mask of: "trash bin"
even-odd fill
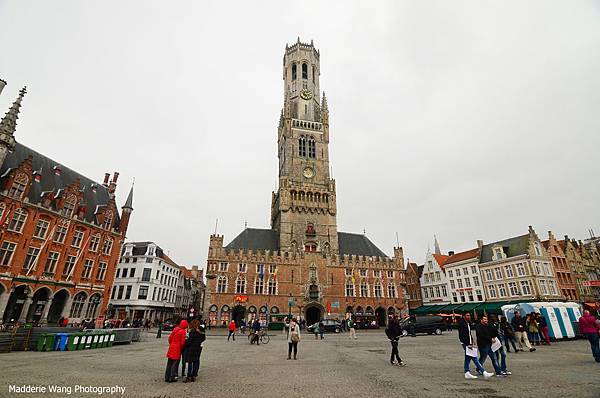
[[[46,342],[46,334],[42,334],[38,337],[37,341],[36,350],[39,351],[44,351]]]
[[[67,350],[69,351],[73,351],[77,350],[80,338],[81,338],[81,333],[72,333],[74,334],[69,334],[67,344]]]
[[[57,351],[65,351],[67,346],[68,334],[66,333],[57,333],[55,338],[54,345],[54,350]]]
[[[115,339],[116,334],[113,332],[112,332],[109,334],[108,347],[112,347]]]
[[[79,341],[77,345],[77,350],[84,350],[85,348],[87,335],[85,333],[81,333],[80,336]]]
[[[94,335],[88,334],[85,337],[85,342],[84,349],[90,349],[92,348],[92,344],[93,336]]]
[[[101,345],[99,345],[103,348],[107,346],[108,334],[106,332],[102,332],[101,335]]]
[[[56,338],[55,334],[51,333],[50,334],[46,334],[46,340],[44,348],[44,351],[54,351],[55,347],[54,348],[55,342],[55,338]]]
[[[96,332],[95,334],[94,332],[92,342],[92,347],[90,348],[94,349],[97,348],[99,340],[99,336]]]

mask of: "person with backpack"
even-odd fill
[[[300,340],[300,328],[297,323],[295,318],[292,318],[289,323],[288,344],[288,355],[287,359],[290,360],[291,358],[292,350],[294,355],[292,359],[297,360],[297,347]]]
[[[387,328],[385,330],[386,335],[390,341],[392,348],[390,359],[391,364],[403,367],[406,364],[400,358],[398,349],[399,339],[401,332],[400,327],[398,321],[394,317],[390,317]]]

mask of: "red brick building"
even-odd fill
[[[420,280],[424,265],[418,266],[416,263],[412,263],[408,261],[406,267],[405,273],[406,285],[406,291],[409,297],[408,302],[409,309],[415,309],[423,305],[421,294],[421,289]]]
[[[551,231],[548,231],[549,239],[541,243],[548,252],[551,257],[553,266],[560,291],[565,300],[574,301],[579,301],[579,296],[577,286],[574,278],[566,255],[560,243],[556,239]]]
[[[0,322],[31,322],[40,324],[55,323],[62,317],[68,317],[74,324],[84,318],[95,318],[105,311],[116,267],[132,210],[132,189],[120,215],[115,201],[118,173],[104,175],[104,182],[100,184],[15,141],[16,122],[25,92],[24,88],[0,123]]]

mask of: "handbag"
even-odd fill
[[[291,340],[294,344],[295,343],[299,342],[299,335],[297,334],[292,334],[291,336]]]

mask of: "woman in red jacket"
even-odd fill
[[[165,382],[175,382],[177,379],[178,370],[183,348],[184,348],[186,341],[186,331],[188,327],[188,323],[186,320],[182,320],[179,325],[172,331],[168,339],[169,343],[169,348],[166,356],[168,359],[165,374]]]
[[[593,356],[596,362],[600,362],[600,354],[599,337],[600,327],[597,323],[595,317],[591,315],[589,311],[585,310],[582,317],[579,318],[579,328],[581,333],[588,339],[590,343]]]

